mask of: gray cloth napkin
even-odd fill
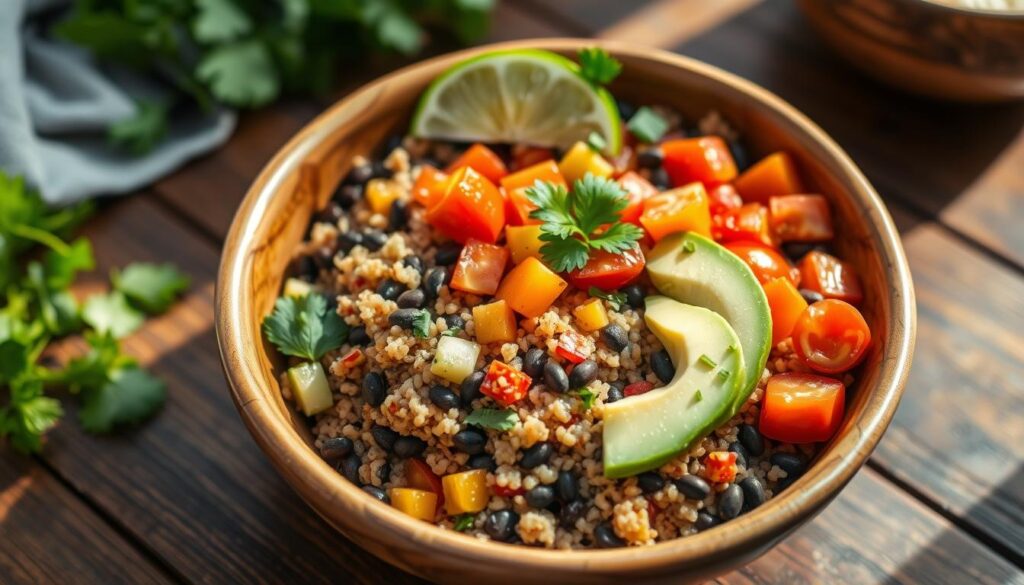
[[[48,37],[41,22],[52,20],[53,13],[71,5],[73,0],[0,0],[0,168],[9,173],[25,175],[49,203],[64,204],[96,196],[126,193],[147,185],[182,165],[186,161],[223,143],[230,135],[236,123],[235,113],[224,109],[204,113],[195,107],[175,108],[168,125],[167,137],[152,151],[137,157],[109,144],[106,134],[109,124],[133,116],[136,98],[158,99],[169,96],[169,90],[158,81],[135,72],[99,65],[85,52],[62,41]]]

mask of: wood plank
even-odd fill
[[[671,47],[708,30],[739,12],[752,6],[762,0],[718,0],[714,3],[703,0],[662,0],[645,5],[599,32],[600,37],[620,41],[660,47]]]
[[[531,12],[563,30],[563,36],[589,36],[627,18],[634,13],[662,0],[560,0],[556,1],[540,0],[516,0],[517,5],[528,7]]]
[[[308,582],[411,583],[417,580],[371,557],[344,539],[313,513],[276,474],[239,419],[222,375],[212,323],[212,302],[218,251],[142,195],[104,208],[84,232],[92,239],[99,265],[75,292],[81,293],[101,286],[111,268],[138,260],[174,262],[194,279],[189,295],[166,314],[151,321],[125,341],[125,348],[168,383],[168,405],[154,420],[133,432],[109,437],[86,436],[75,424],[65,424],[51,433],[46,459],[66,480],[189,581],[218,582]],[[71,343],[61,347],[63,357],[80,350],[80,344]]]
[[[173,581],[107,524],[32,458],[5,450],[0,456],[0,543],[0,583],[79,583],[116,584],[168,583]]]

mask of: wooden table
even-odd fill
[[[916,283],[919,306],[919,336],[913,371],[897,417],[871,461],[827,510],[762,559],[719,580],[726,583],[1024,583],[1024,228],[1024,106],[952,106],[913,99],[873,83],[838,61],[813,35],[790,1],[708,0],[528,0],[501,4],[491,37],[495,40],[536,36],[603,36],[656,45],[710,62],[768,87],[807,113],[846,148],[885,198],[901,229]],[[169,382],[169,404],[154,421],[131,433],[105,439],[86,435],[68,421],[52,432],[43,454],[27,458],[4,450],[0,464],[0,580],[5,583],[52,582],[289,582],[407,583],[418,580],[368,556],[317,518],[275,473],[239,421],[222,376],[213,329],[212,297],[221,242],[246,187],[272,152],[328,102],[292,101],[246,116],[228,145],[134,196],[106,205],[87,228],[101,264],[79,287],[82,293],[102,287],[109,269],[135,260],[172,261],[190,273],[195,283],[185,300],[126,340],[127,349]],[[381,72],[377,66],[346,74],[346,91]],[[61,352],[82,351],[81,342],[67,341]]]

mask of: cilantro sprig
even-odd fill
[[[596,287],[592,286],[588,289],[589,296],[602,299],[610,303],[615,310],[619,310],[626,304],[627,300],[626,294],[621,292],[607,293]]]
[[[592,47],[579,50],[577,56],[580,66],[580,75],[589,82],[595,85],[606,85],[615,79],[622,72],[622,63],[613,57],[602,48]]]
[[[564,272],[582,268],[587,263],[591,250],[601,250],[611,253],[622,253],[634,248],[643,235],[642,230],[635,225],[619,221],[619,214],[628,204],[626,193],[619,184],[609,179],[588,173],[582,178],[575,181],[571,192],[554,183],[537,181],[534,185],[526,190],[526,196],[538,208],[531,212],[530,217],[542,221],[540,239],[545,242],[541,248],[542,257],[555,271]]]
[[[479,408],[468,415],[465,421],[466,424],[479,426],[500,431],[507,431],[513,428],[519,419],[518,415],[514,409],[503,409]]]
[[[312,361],[318,360],[326,352],[341,346],[348,334],[348,327],[335,311],[329,310],[326,299],[318,294],[312,293],[299,297],[281,297],[277,299],[273,312],[264,319],[263,330],[266,337],[272,343],[283,353]]]

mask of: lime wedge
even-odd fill
[[[473,142],[525,143],[536,146],[567,148],[577,141],[585,141],[593,131],[606,138],[606,154],[617,154],[621,145],[620,121],[614,100],[606,90],[592,85],[580,76],[577,64],[557,54],[540,50],[509,50],[486,53],[453,66],[434,80],[420,99],[411,124],[411,134],[426,138]]]

